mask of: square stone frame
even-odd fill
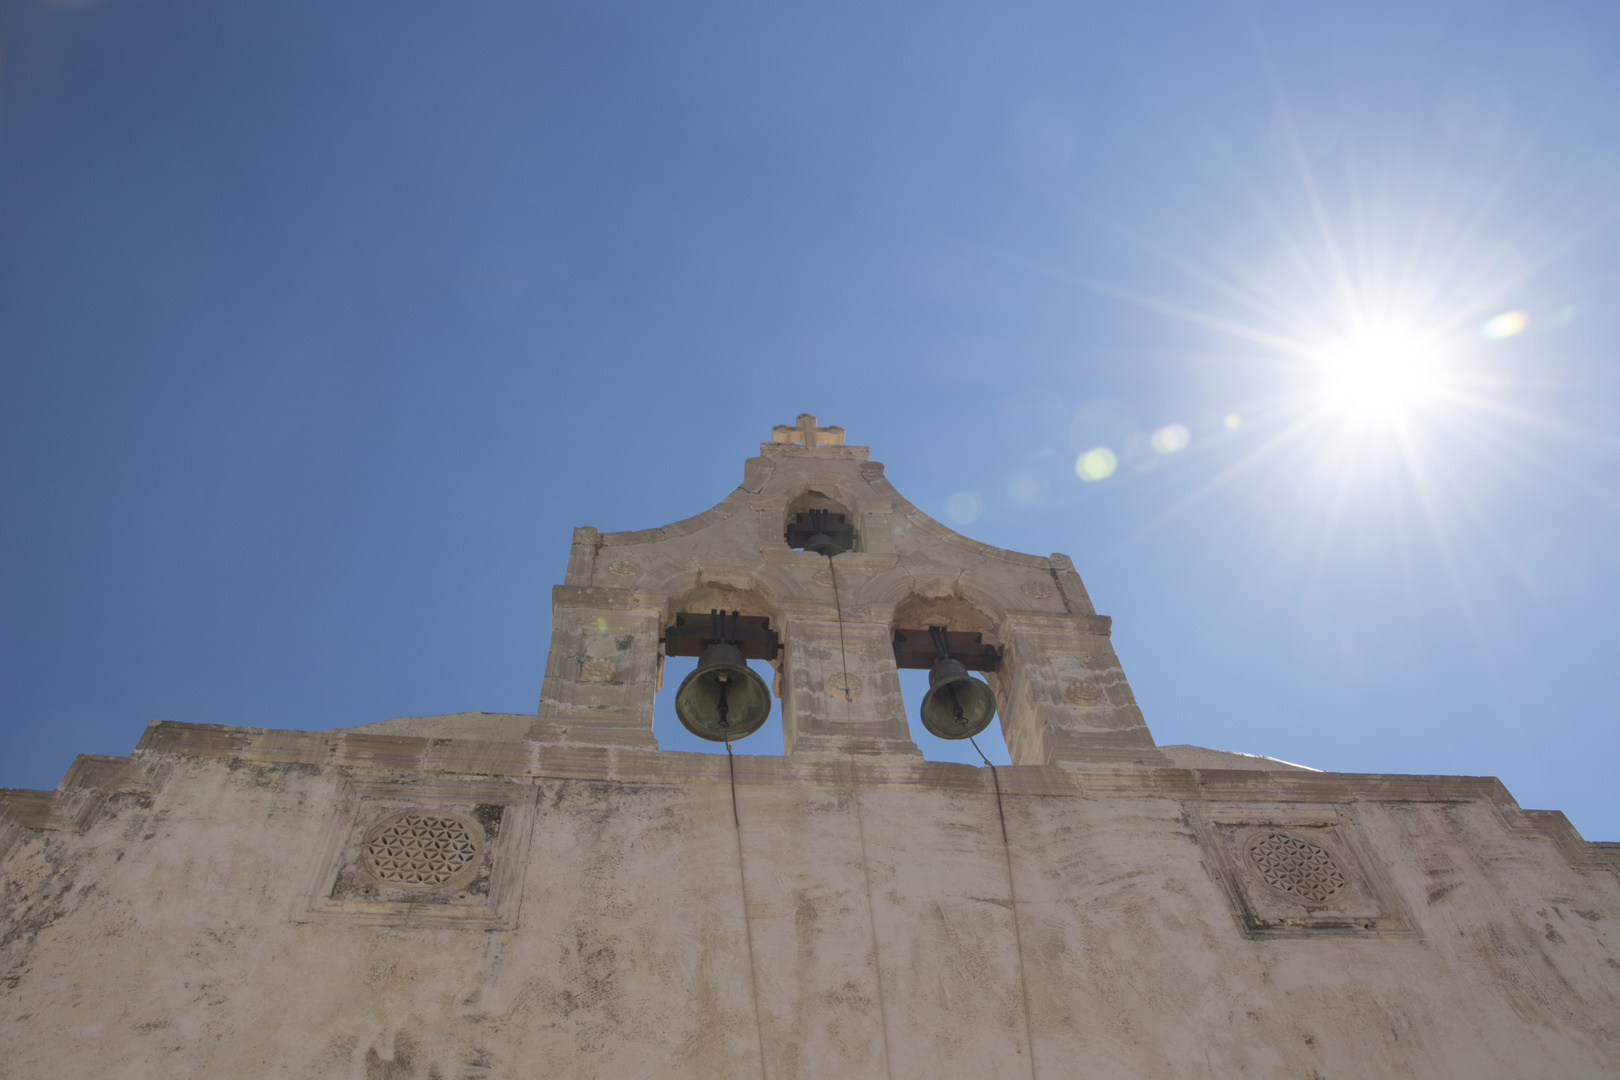
[[[1385,939],[1421,937],[1404,902],[1369,847],[1354,817],[1340,807],[1282,808],[1261,809],[1253,806],[1201,807],[1191,815],[1202,846],[1210,858],[1211,869],[1226,896],[1240,930],[1251,939],[1331,936]],[[1247,845],[1254,834],[1266,831],[1294,834],[1327,850],[1349,879],[1343,896],[1326,903],[1311,903],[1290,899],[1267,884],[1246,858]]]
[[[423,782],[349,776],[344,779],[335,808],[322,831],[307,884],[297,899],[292,917],[294,922],[326,922],[403,927],[455,927],[481,930],[516,929],[539,791],[536,785],[511,781],[439,778]],[[353,860],[352,843],[356,823],[368,801],[385,801],[425,808],[458,808],[473,804],[503,805],[500,830],[489,853],[491,869],[487,904],[461,906],[417,902],[337,900],[331,897],[338,873]]]

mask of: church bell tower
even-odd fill
[[[782,701],[783,747],[791,760],[852,753],[917,756],[901,697],[898,667],[928,668],[932,690],[922,709],[925,726],[944,737],[967,737],[998,719],[1014,765],[1112,761],[1163,765],[1110,641],[1110,618],[1097,614],[1068,555],[1030,556],[966,538],[923,513],[892,486],[865,446],[845,445],[843,428],[818,426],[808,413],[777,428],[745,466],[742,484],[718,504],[695,516],[653,529],[603,534],[591,526],[575,529],[564,583],[553,590],[553,631],[533,738],[603,748],[651,749],[653,705],[667,655],[702,656],[676,702],[684,724],[703,737],[735,743],[759,728],[762,689],[744,661],[767,661],[774,672],[769,691]]]

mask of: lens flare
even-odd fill
[[[1502,340],[1516,335],[1524,331],[1530,323],[1530,315],[1524,311],[1516,310],[1503,313],[1488,319],[1481,328],[1482,335],[1491,340]]]
[[[984,501],[976,491],[964,490],[951,495],[946,503],[946,513],[956,525],[968,525],[978,520],[982,515],[984,508]]]
[[[1044,491],[1044,486],[1040,477],[1030,470],[1022,469],[1010,474],[1005,481],[1004,493],[1009,502],[1020,508],[1029,508],[1034,506],[1040,501]]]
[[[1150,441],[1153,450],[1160,454],[1173,454],[1183,449],[1190,443],[1190,431],[1183,424],[1175,423],[1160,428],[1152,434]]]
[[[1324,581],[1343,541],[1387,543],[1405,558],[1423,538],[1451,567],[1477,536],[1499,553],[1506,550],[1486,512],[1500,503],[1486,486],[1502,484],[1502,469],[1544,468],[1540,447],[1549,440],[1612,445],[1612,433],[1548,409],[1562,364],[1536,363],[1499,343],[1533,329],[1541,349],[1575,351],[1560,329],[1583,314],[1568,296],[1547,295],[1533,313],[1520,306],[1536,276],[1609,220],[1575,208],[1545,232],[1495,210],[1507,178],[1407,170],[1405,154],[1383,163],[1380,147],[1341,148],[1320,176],[1316,159],[1291,131],[1289,145],[1298,191],[1260,192],[1274,236],[1223,243],[1204,254],[1139,234],[1134,244],[1187,280],[1162,294],[1088,276],[1064,264],[1021,263],[1051,280],[1186,325],[1201,342],[1186,347],[1184,372],[1245,410],[1214,413],[1196,426],[1210,451],[1178,471],[1185,487],[1155,489],[1169,503],[1148,527],[1158,529],[1202,500],[1226,499],[1243,513],[1233,518],[1266,544],[1266,554],[1315,559]],[[1133,479],[1192,447],[1178,425],[1117,433],[1077,422],[1069,439],[1079,480],[1097,484],[1128,464]],[[1458,592],[1470,613],[1481,600]]]
[[[1075,471],[1081,480],[1090,483],[1108,478],[1116,471],[1118,464],[1117,454],[1105,447],[1096,447],[1080,455],[1076,462]]]

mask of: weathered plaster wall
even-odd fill
[[[341,737],[158,725],[146,737],[147,789],[106,796],[83,832],[28,829],[3,865],[3,1076],[872,1076],[1614,1076],[1620,1064],[1620,883],[1600,847],[1585,870],[1570,863],[1570,840],[1517,810],[1491,781],[1256,771],[988,769],[878,758],[798,765],[781,758],[737,757],[736,821],[724,758],[670,753],[537,751],[524,743],[465,748],[491,762],[505,745],[505,775],[455,776],[533,800],[533,830],[522,854],[521,911],[513,930],[300,921],[323,832],[357,778],[409,796],[426,782],[419,768],[433,740],[373,736],[351,749]],[[1222,888],[1202,821],[1235,804],[1260,817],[1332,812],[1372,854],[1411,920],[1401,935],[1251,937]],[[994,779],[1003,785],[1007,844],[997,811]]]

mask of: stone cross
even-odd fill
[[[843,428],[835,426],[816,427],[816,418],[811,414],[806,413],[798,416],[794,425],[777,425],[772,428],[772,443],[802,443],[807,449],[813,449],[820,445],[841,445],[844,441],[845,432]]]

